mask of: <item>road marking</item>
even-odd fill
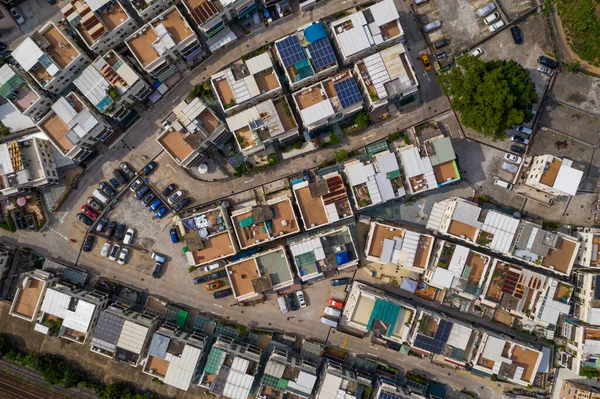
[[[69,238],[56,230],[56,229],[53,228],[55,227],[49,226],[49,229],[56,234],[64,239],[66,240],[64,241],[69,241]]]
[[[173,171],[173,172],[177,173],[177,172],[172,165],[168,164],[166,165],[171,168]]]
[[[63,217],[58,220],[60,221],[58,222],[63,223],[64,218],[68,215],[68,212],[66,212],[63,216]]]
[[[481,395],[476,389],[472,388],[472,390],[476,393],[477,393],[478,396],[481,397]]]
[[[212,304],[215,306],[221,308],[223,308],[223,306],[215,303]]]
[[[244,181],[244,184],[250,183],[251,182],[255,180],[256,179],[249,179],[251,180]]]
[[[180,97],[181,96],[177,96],[176,98],[172,100],[172,104],[173,103],[179,99]]]
[[[346,334],[346,337],[341,347],[341,349],[345,350],[349,339],[349,334]]]
[[[373,134],[370,134],[370,135],[363,137],[362,140],[365,140],[373,136]]]

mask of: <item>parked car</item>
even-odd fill
[[[441,21],[437,20],[436,20],[427,24],[423,27],[423,31],[426,33],[428,33],[440,28],[442,25]]]
[[[162,195],[165,197],[169,196],[177,187],[177,185],[173,183],[171,183],[162,191]]]
[[[483,53],[482,49],[481,48],[477,48],[470,53],[473,56],[478,57],[482,55]]]
[[[511,29],[511,34],[513,38],[515,44],[519,45],[523,43],[523,37],[521,29],[517,26],[513,26]]]
[[[305,170],[302,171],[302,175],[304,180],[309,183],[313,182],[312,181],[312,177],[310,171],[305,169]]]
[[[551,58],[544,56],[540,56],[538,59],[538,63],[539,63],[552,69],[556,69],[559,67],[559,63],[555,60]]]
[[[342,313],[341,310],[335,308],[329,307],[325,307],[324,312],[325,314],[333,317],[338,318],[340,317]]]
[[[108,219],[106,218],[101,218],[98,223],[96,227],[96,231],[101,233],[105,231],[107,227],[108,223]]]
[[[93,219],[95,219],[98,217],[98,213],[93,210],[89,205],[83,205],[81,209],[81,212],[85,213],[85,214]]]
[[[109,182],[111,186],[115,189],[119,189],[117,188],[121,187],[121,184],[116,178],[112,177],[114,178],[110,178],[108,182]]]
[[[529,140],[520,136],[516,135],[512,135],[511,137],[510,135],[510,140],[522,144],[527,145],[529,144]]]
[[[301,308],[303,308],[307,306],[304,295],[302,290],[298,290],[297,292],[296,290],[296,296],[298,300],[298,302]]]
[[[489,15],[484,18],[484,22],[488,25],[497,20],[500,18],[500,14],[497,12],[495,12]]]
[[[143,198],[143,202],[145,206],[149,206],[155,199],[156,198],[154,194],[153,193],[149,193]]]
[[[139,200],[150,191],[150,187],[148,185],[144,185],[135,193],[135,197],[138,201]]]
[[[129,245],[131,244],[135,235],[135,230],[132,228],[127,229],[127,230],[123,239],[123,243]]]
[[[173,212],[178,212],[186,206],[190,204],[192,201],[193,200],[189,197],[186,197],[181,201],[173,208]]]
[[[117,226],[117,222],[115,221],[111,221],[108,225],[107,232],[106,230],[106,235],[109,239],[112,236]]]
[[[448,45],[449,44],[449,40],[445,38],[442,39],[437,41],[433,44],[433,46],[435,49],[439,49]]]
[[[511,148],[511,151],[521,154],[524,154],[526,151],[524,147],[517,145],[511,145],[510,150]]]
[[[344,303],[341,301],[331,298],[327,300],[327,306],[334,308],[340,309],[344,309],[343,308]]]
[[[420,5],[425,3],[429,0],[414,0],[414,4],[416,5]]]
[[[495,32],[501,28],[505,25],[504,21],[500,20],[496,22],[489,27],[489,31],[491,32]]]
[[[176,228],[175,229],[174,227],[169,230],[169,233],[172,243],[177,243],[179,242],[179,238],[177,233]]]
[[[115,169],[114,171],[113,169],[113,174],[114,178],[118,180],[121,185],[126,185],[129,180],[127,177],[127,176],[123,171],[119,169]]]
[[[336,286],[345,285],[349,283],[351,279],[347,278],[341,278],[339,279],[332,279],[330,282],[331,286]]]
[[[513,131],[514,130],[519,133],[524,133],[522,134],[530,135],[533,133],[532,129],[525,127],[521,125],[516,125],[518,126],[513,127]]]
[[[223,282],[220,280],[218,280],[208,284],[207,283],[205,287],[207,291],[212,291],[222,287],[223,286]]]
[[[227,277],[227,273],[226,270],[221,270],[219,271],[214,273],[208,274],[198,277],[195,279],[193,281],[195,285],[206,283],[206,282],[218,279]]]
[[[282,314],[284,314],[288,312],[287,302],[285,298],[285,296],[279,296],[277,299],[280,310]]]
[[[435,53],[436,58],[439,60],[443,59],[448,58],[448,54],[444,51],[439,51]]]
[[[504,188],[509,190],[512,189],[512,184],[498,178],[495,178],[494,183],[496,185]]]
[[[480,17],[484,18],[494,10],[496,9],[496,6],[494,2],[491,2],[489,3],[477,10],[477,15]]]
[[[202,271],[207,272],[218,269],[220,267],[219,263],[214,263],[207,265],[202,268]]]
[[[178,191],[171,195],[168,199],[168,203],[172,205],[176,203],[178,200],[184,196],[184,191],[182,190],[178,190]]]
[[[143,180],[140,178],[138,178],[131,184],[130,189],[132,192],[136,192],[140,187],[143,183]]]
[[[156,262],[152,273],[152,277],[156,279],[160,278],[162,266],[164,264]]]
[[[290,293],[287,295],[287,299],[290,306],[290,309],[293,311],[297,311],[299,308],[296,300],[296,296],[292,293]]]
[[[78,213],[76,218],[88,226],[92,226],[93,222],[93,220],[89,217],[86,215],[82,213]]]
[[[168,209],[164,206],[158,210],[155,214],[155,218],[158,219],[160,219],[167,213]]]
[[[120,251],[120,246],[117,244],[115,244],[112,248],[112,249],[109,256],[109,260],[114,261],[116,261]]]
[[[153,212],[160,208],[162,204],[161,200],[160,199],[157,199],[150,205],[149,209],[152,213]]]
[[[144,167],[141,174],[144,176],[147,176],[154,172],[158,166],[158,163],[154,161],[151,161]]]
[[[116,230],[115,235],[115,239],[119,241],[122,241],[124,237],[126,229],[126,225],[122,224],[119,224]]]
[[[35,219],[34,215],[31,213],[29,213],[25,215],[25,219],[30,230],[35,230],[36,226]]]
[[[101,251],[101,256],[103,257],[107,257],[110,251],[111,245],[110,243],[105,243]]]
[[[4,42],[0,42],[0,51],[3,51],[7,49],[8,47]]]
[[[554,70],[542,65],[538,65],[536,70],[549,76],[553,76],[554,72],[555,72]]]
[[[161,274],[162,267],[164,263],[166,260],[165,256],[159,253],[155,252],[153,252],[150,257],[156,261],[152,274],[152,277],[156,279],[160,278]]]
[[[99,185],[100,190],[108,196],[110,197],[114,197],[116,194],[115,190],[107,183],[105,182],[101,182]]]
[[[420,57],[422,63],[425,70],[426,71],[430,71],[432,68],[431,62],[430,61],[428,55],[424,54],[423,53]]]
[[[110,202],[110,197],[101,191],[97,189],[95,189],[92,194],[94,198],[95,199],[100,202],[105,206],[106,205]]]
[[[91,234],[90,234],[86,236],[82,250],[85,252],[90,252],[93,244],[94,242],[95,236]]]
[[[214,299],[217,299],[225,297],[232,295],[233,292],[231,288],[227,288],[229,289],[222,290],[214,293],[213,295]]]
[[[127,248],[122,248],[120,252],[118,260],[118,264],[123,265],[126,263],[128,254],[129,254],[129,249]]]
[[[522,158],[513,154],[509,153],[506,153],[504,157],[504,159],[510,162],[516,163],[518,165],[522,162]]]
[[[99,201],[92,197],[88,197],[90,198],[87,198],[86,203],[92,207],[96,212],[101,212],[103,208],[103,207]]]
[[[518,171],[518,167],[515,165],[511,163],[506,162],[502,162],[501,167],[502,169],[511,173],[515,173]]]
[[[25,22],[25,20],[18,9],[15,7],[8,9],[12,16],[18,24],[24,24]]]
[[[136,174],[134,170],[125,162],[124,162],[120,164],[120,169],[125,173],[128,178],[129,179],[130,179],[134,178]]]
[[[320,318],[320,322],[323,324],[324,324],[333,328],[337,328],[338,324],[338,322],[327,317],[324,316]]]
[[[19,213],[16,213],[16,219],[19,229],[25,229],[27,226],[27,224],[24,217],[21,212],[17,212]]]

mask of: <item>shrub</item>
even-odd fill
[[[367,128],[370,122],[370,118],[366,111],[359,111],[361,112],[357,113],[354,119],[355,124],[361,129],[363,129]]]
[[[579,60],[575,60],[568,64],[567,69],[570,72],[577,72],[579,71],[581,67],[581,63]]]
[[[10,232],[16,232],[17,229],[13,218],[12,217],[12,211],[8,211],[6,218],[6,222],[4,223],[0,223],[0,228]]]
[[[270,166],[277,165],[275,164],[279,163],[279,156],[278,158],[277,154],[269,154],[267,158],[268,164]]]
[[[330,137],[329,144],[333,145],[337,145],[340,143],[340,139],[338,135],[334,132],[332,132],[331,134],[330,132]]]
[[[403,135],[403,133],[401,132],[397,132],[390,134],[387,138],[387,142],[390,143],[399,140]]]
[[[339,149],[341,150],[334,151],[334,155],[335,161],[339,163],[342,162],[343,162],[349,158],[348,152],[344,149]]]

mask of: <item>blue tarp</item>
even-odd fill
[[[325,38],[327,37],[327,33],[324,26],[319,22],[312,25],[305,29],[304,34],[306,40],[310,43],[312,43],[320,39]]]
[[[340,252],[335,254],[337,265],[338,263],[338,266],[345,264],[349,262],[349,257],[347,251],[343,251],[345,252]]]

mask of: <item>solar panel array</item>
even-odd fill
[[[344,108],[357,103],[362,102],[362,97],[360,91],[354,78],[350,78],[334,84],[334,88],[336,92],[342,106]]]
[[[285,68],[295,64],[300,61],[306,59],[304,52],[300,44],[299,39],[295,36],[289,36],[281,41],[276,43],[277,49],[280,55]]]
[[[414,344],[417,348],[420,348],[432,353],[441,354],[448,339],[454,324],[445,320],[440,320],[440,322],[433,338],[420,334],[418,334]]]
[[[337,63],[334,51],[328,39],[326,38],[322,38],[308,45],[308,49],[310,53],[313,62],[317,70],[331,66]]]
[[[453,325],[454,324],[445,320],[440,320],[436,333],[434,336],[435,339],[441,341],[445,343],[448,341]]]
[[[392,393],[385,392],[381,392],[379,396],[378,395],[378,399],[402,399],[402,397],[398,395],[396,395]]]

